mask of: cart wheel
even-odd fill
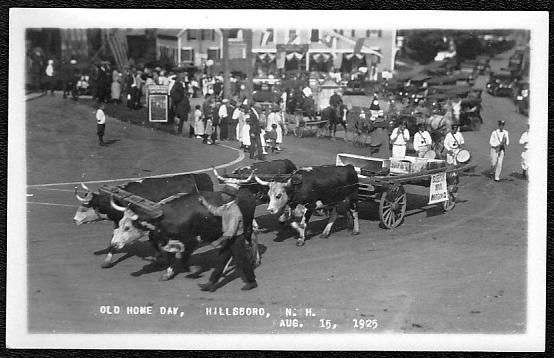
[[[456,197],[457,185],[453,184],[455,185],[448,185],[448,200],[441,203],[442,207],[445,212],[451,211],[455,207],[456,201]]]
[[[407,200],[406,194],[403,186],[398,185],[390,187],[387,191],[384,191],[381,195],[379,209],[379,214],[380,220],[383,226],[388,229],[394,228],[400,225],[404,217]]]

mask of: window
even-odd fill
[[[216,60],[220,58],[220,49],[218,48],[211,48],[207,50],[207,59]]]
[[[351,37],[356,37],[356,30],[352,29],[351,32]]]
[[[295,29],[291,29],[290,31],[289,29],[289,40],[292,39],[294,39],[296,36],[296,31]]]
[[[181,61],[184,62],[193,62],[194,60],[194,49],[182,49],[181,52]]]
[[[215,39],[215,30],[206,29],[202,29],[201,31],[200,29],[201,35],[201,40],[207,40],[214,41]]]
[[[382,37],[382,30],[378,30],[378,34],[377,32],[378,37]]]
[[[311,42],[318,42],[319,40],[319,30],[313,30],[312,28],[311,33]]]
[[[369,38],[371,34],[371,30],[366,30],[366,37]]]
[[[232,41],[241,41],[242,39],[242,30],[237,28],[235,29],[229,29],[228,34],[229,34],[228,38]]]
[[[188,29],[187,32],[187,40],[189,41],[193,40],[197,40],[198,36],[198,30],[196,29]]]
[[[274,30],[272,29],[266,29],[266,32],[270,33],[269,34],[269,36],[267,42],[270,43],[274,41]]]
[[[339,34],[342,35],[344,35],[344,30],[340,29],[342,30],[339,30]]]

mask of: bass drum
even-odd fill
[[[458,163],[465,164],[469,162],[471,157],[470,152],[466,150],[463,149],[459,151],[456,157],[456,160]]]
[[[431,159],[436,159],[436,152],[433,150],[428,150],[428,151],[424,153],[424,158]]]

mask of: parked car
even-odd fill
[[[528,116],[529,110],[529,83],[524,81],[520,81],[514,88],[514,94],[513,99],[515,103],[517,111],[522,114]]]
[[[503,71],[499,71],[497,72],[491,72],[489,76],[489,80],[486,86],[486,89],[488,93],[494,96],[512,96],[512,89],[514,84],[514,80],[513,76],[511,72]]]

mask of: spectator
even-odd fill
[[[104,111],[104,104],[101,102],[99,102],[97,108],[96,114],[97,128],[97,135],[99,140],[99,144],[100,146],[104,146],[106,145],[104,141],[103,142],[103,138],[105,134],[105,127],[106,117]]]
[[[221,103],[218,99],[212,107],[212,129],[211,136],[212,144],[216,144],[217,138],[217,130],[220,125],[220,121],[219,110]]]
[[[528,163],[527,152],[529,143],[528,134],[529,129],[529,125],[527,125],[527,127],[526,131],[522,134],[520,138],[519,143],[522,147],[521,159],[522,175],[523,179],[528,179]]]
[[[235,137],[237,141],[241,142],[242,133],[245,120],[245,106],[241,104],[242,105],[237,105],[237,107],[233,113],[232,119],[236,129]]]
[[[114,71],[113,80],[113,81],[111,85],[111,101],[116,103],[119,104],[121,103],[121,86],[120,77],[118,72]]]
[[[498,129],[494,130],[491,134],[489,142],[491,149],[490,148],[491,168],[491,176],[494,175],[494,180],[499,183],[500,177],[504,157],[507,146],[509,146],[509,135],[508,131],[504,130],[505,122],[504,120],[498,120]]]
[[[44,93],[47,93],[49,89],[50,91],[52,96],[54,96],[55,82],[55,77],[56,75],[54,65],[54,61],[51,59],[49,59],[45,70],[46,80],[46,85]]]
[[[255,109],[251,106],[250,108],[246,107],[247,114],[250,120],[250,137],[251,143],[249,153],[250,151],[250,159],[264,160],[264,156],[265,148],[263,148],[262,139],[262,129],[260,125],[259,116]],[[258,153],[256,158],[255,155],[256,149]]]
[[[194,115],[194,124],[193,135],[198,139],[203,139],[204,131],[204,124],[202,111],[200,105],[196,105],[196,109]]]
[[[226,140],[228,139],[229,113],[229,100],[227,99],[223,99],[222,103],[219,108],[218,111],[219,118],[220,122],[220,140]]]
[[[174,85],[172,86],[170,94],[174,109],[174,114],[179,118],[177,133],[182,134],[184,122],[188,120],[189,113],[191,109],[190,104],[188,97],[185,93],[182,82],[180,76],[176,80]]]

